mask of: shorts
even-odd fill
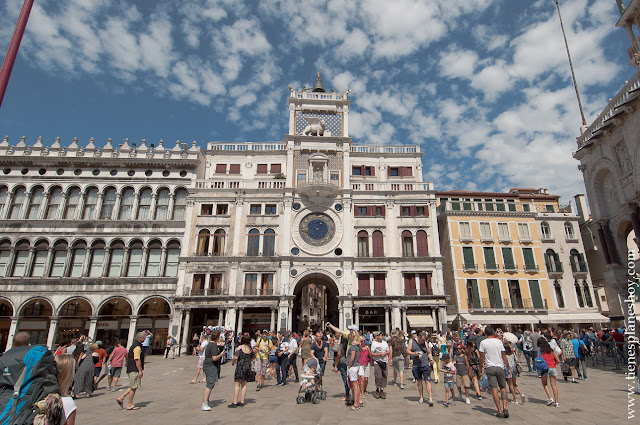
[[[269,360],[267,359],[258,359],[256,365],[257,370],[256,373],[258,375],[262,375],[262,376],[266,375],[267,370],[269,366]]]
[[[403,356],[394,356],[392,359],[393,367],[395,373],[403,372],[405,368],[405,357]]]
[[[208,364],[203,366],[203,371],[205,375],[206,379],[206,387],[209,389],[213,389],[217,381],[218,377],[218,368],[216,365]]]
[[[269,357],[269,363],[277,363],[277,356],[274,354],[270,354]]]
[[[197,368],[202,368],[204,363],[205,357],[203,356],[199,356],[198,359],[198,363]]]
[[[96,366],[98,367],[94,367],[94,377],[100,377],[100,375],[102,370],[102,366]]]
[[[485,372],[486,372],[489,383],[491,389],[497,389],[495,388],[506,389],[506,374],[504,368],[498,367],[487,367]]]
[[[137,372],[130,372],[127,374],[129,378],[130,382],[129,388],[133,390],[137,389],[141,387],[141,379],[139,375],[139,372],[135,371]]]
[[[451,381],[453,382],[444,382],[444,386],[446,390],[448,388],[452,390],[455,388],[455,382]]]
[[[113,377],[114,378],[119,378],[121,375],[122,366],[120,367],[114,367],[112,366],[110,370],[109,375]]]
[[[571,367],[577,367],[579,366],[579,362],[577,358],[567,358],[565,363]]]
[[[550,368],[547,370],[542,372],[541,375],[541,376],[546,375],[557,377],[557,369],[555,368]]]
[[[359,377],[358,374],[359,370],[359,366],[355,366],[348,368],[347,373],[348,371],[348,375],[349,381],[353,382],[358,381]]]
[[[370,374],[370,365],[368,364],[366,365],[360,365],[359,368],[359,373],[358,371],[359,376],[361,376],[365,378],[368,378]]]
[[[456,386],[459,387],[469,388],[470,386],[470,379],[468,375],[469,374],[458,374],[456,377]]]
[[[413,377],[417,380],[415,381],[419,381],[423,380],[428,382],[431,381],[431,368],[427,366],[417,366],[412,367],[412,371]]]
[[[478,365],[470,365],[469,368],[470,366],[471,377],[477,377],[479,380],[481,377],[480,369]]]

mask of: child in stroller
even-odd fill
[[[304,372],[301,378],[302,378],[296,401],[299,405],[307,401],[311,401],[315,404],[318,404],[320,400],[326,399],[326,392],[322,390],[322,381],[319,373],[320,369],[318,361],[316,358],[309,358],[304,366]]]

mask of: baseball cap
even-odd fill
[[[358,330],[358,326],[354,325],[350,325],[346,328],[349,330],[357,331]]]
[[[418,333],[414,330],[412,330],[411,333],[412,335]]]
[[[381,332],[379,331],[374,331],[373,333],[374,337],[375,337],[381,334]]]

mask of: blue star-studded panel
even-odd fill
[[[312,213],[304,217],[299,226],[299,233],[303,240],[307,243],[314,246],[321,246],[326,244],[332,240],[335,234],[335,224],[331,218],[328,215],[320,213]]]
[[[308,113],[296,112],[295,123],[295,134],[300,134],[308,124],[304,117],[317,117],[321,120],[325,120],[325,131],[330,131],[332,136],[341,137],[342,135],[342,114],[320,113]]]

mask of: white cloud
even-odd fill
[[[470,78],[472,77],[478,61],[478,55],[473,51],[465,49],[457,49],[454,45],[450,50],[441,53],[439,63],[441,76],[442,75],[452,78],[459,77]]]

